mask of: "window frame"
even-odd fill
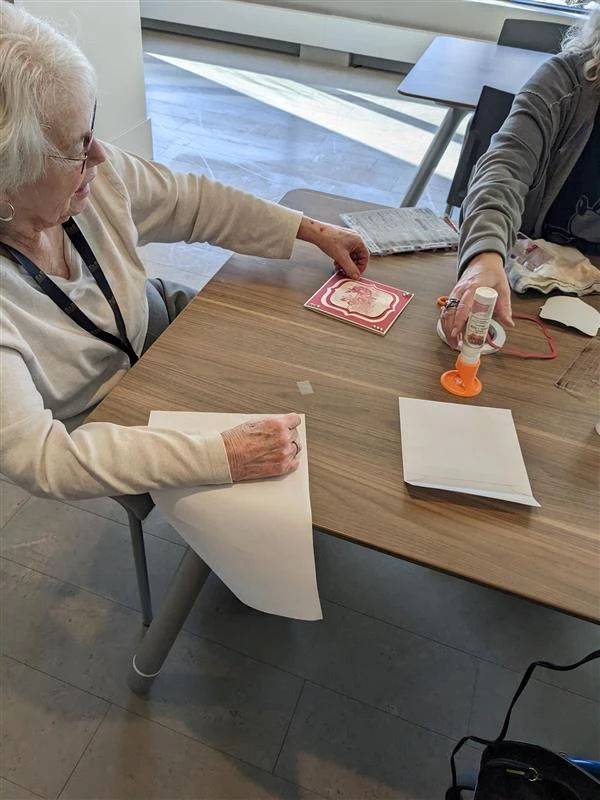
[[[533,8],[544,9],[552,11],[559,11],[577,14],[584,14],[589,10],[581,6],[568,5],[565,3],[556,2],[555,0],[508,0],[511,4],[528,6]]]

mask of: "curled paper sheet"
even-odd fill
[[[171,524],[241,601],[260,611],[303,620],[321,620],[322,614],[316,580],[308,475],[305,424],[304,417],[298,430],[302,451],[299,469],[284,477],[225,485],[163,490],[152,493],[153,500]],[[153,411],[150,416],[149,427],[168,428],[200,434],[219,432],[264,415]]]

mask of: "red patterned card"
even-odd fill
[[[334,317],[343,321],[366,329],[380,335],[385,334],[413,297],[413,294],[366,278],[354,280],[336,273],[304,304],[306,308]]]

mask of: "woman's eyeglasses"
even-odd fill
[[[96,104],[95,102],[90,125],[90,134],[84,141],[84,154],[79,157],[68,157],[48,154],[51,158],[70,163],[81,163],[81,174],[83,174],[93,141],[94,137],[94,129],[96,113]]]

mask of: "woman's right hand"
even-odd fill
[[[290,413],[247,422],[226,431],[222,433],[233,482],[271,477],[288,474],[296,470],[299,464],[300,443],[298,439],[298,429],[301,419],[297,413]]]
[[[484,252],[473,258],[448,296],[459,301],[457,308],[442,308],[441,315],[442,328],[447,342],[451,347],[456,348],[469,317],[472,308],[475,292],[479,287],[487,287],[495,289],[498,294],[494,315],[504,327],[515,327],[512,320],[510,288],[501,256],[494,252]]]

